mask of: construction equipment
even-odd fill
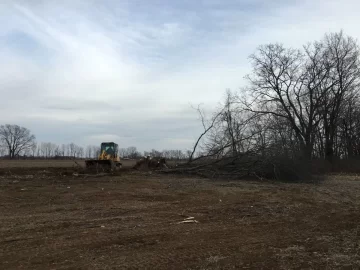
[[[118,154],[118,146],[116,143],[112,142],[101,142],[100,154],[97,159],[95,159],[85,160],[86,168],[90,169],[95,168],[97,171],[100,170],[112,171],[121,168],[122,164],[120,161],[120,158]]]

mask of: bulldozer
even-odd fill
[[[87,169],[96,169],[97,171],[101,170],[106,171],[113,171],[122,167],[122,163],[120,161],[120,157],[118,154],[118,144],[117,144],[113,142],[102,142],[101,145],[100,150],[100,154],[97,159],[93,159],[85,160],[85,164]]]

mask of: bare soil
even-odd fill
[[[191,178],[125,170],[114,175],[102,177],[73,175],[72,168],[34,168],[0,169],[0,269],[239,269],[360,269],[360,211],[360,177],[355,175],[330,175],[324,182],[315,184],[296,184],[253,181],[232,181]],[[187,218],[189,223],[180,223]]]
[[[0,158],[0,169],[11,168],[67,168],[78,167],[78,165],[85,167],[85,161],[83,160],[76,160],[76,163],[72,160],[1,160]],[[135,165],[136,161],[137,160],[121,160],[122,164],[126,167],[130,167]]]

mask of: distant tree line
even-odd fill
[[[188,158],[191,152],[190,150],[183,151],[181,150],[164,150],[160,151],[153,149],[150,151],[144,151],[143,154],[138,151],[136,147],[132,146],[133,147],[124,148],[120,148],[119,151],[121,157],[126,158],[135,159],[140,158],[144,156],[157,157],[163,157],[169,160],[184,160]]]
[[[85,147],[80,146],[74,143],[64,144],[57,144],[49,142],[43,142],[37,143],[35,135],[31,134],[30,129],[16,125],[0,125],[0,157],[7,157],[11,159],[18,158],[58,159],[68,159],[97,158],[100,154],[100,146],[89,145]],[[136,147],[133,146],[119,149],[119,154],[121,158],[137,159],[149,155],[155,157],[165,157],[168,159],[174,159],[178,160],[185,159],[187,154],[180,150],[170,150],[156,151],[158,150],[145,151],[143,154],[138,151]]]

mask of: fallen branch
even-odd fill
[[[85,178],[90,177],[101,177],[111,175],[110,173],[106,173],[90,174],[85,174],[73,173],[73,176],[79,177],[81,176]]]

